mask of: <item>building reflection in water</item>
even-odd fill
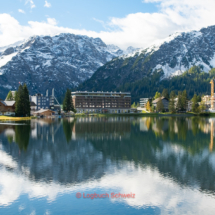
[[[211,136],[210,139],[211,137],[209,149],[212,153],[213,149],[213,145],[214,133],[214,122],[211,118],[210,122],[211,120],[210,124],[211,122]]]

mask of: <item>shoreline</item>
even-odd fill
[[[111,114],[107,113],[103,114],[99,113],[89,114],[79,114],[71,115],[71,117],[194,117],[192,116],[201,117],[215,117],[215,113],[193,113],[190,112],[186,113],[173,113],[175,114],[167,113],[123,113],[119,113]],[[29,121],[33,119],[35,119],[36,118],[32,116],[30,117],[18,117],[4,116],[0,116],[0,122],[3,121]]]
[[[18,117],[4,116],[0,116],[0,121],[28,121],[34,118],[35,117]]]

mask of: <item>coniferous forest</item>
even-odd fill
[[[177,92],[186,90],[188,98],[191,99],[195,94],[199,95],[203,95],[210,94],[210,90],[211,88],[210,84],[210,80],[215,77],[215,70],[214,68],[209,71],[209,73],[204,72],[201,68],[197,66],[193,66],[193,67],[183,73],[182,75],[173,77],[170,79],[163,79],[162,81],[163,72],[154,72],[151,76],[145,77],[141,80],[134,82],[130,83],[126,83],[113,90],[125,92],[131,92],[132,98],[132,102],[138,102],[140,98],[144,97],[146,98],[153,97],[156,92],[162,92],[166,88],[169,92],[173,91]]]

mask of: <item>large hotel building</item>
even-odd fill
[[[102,92],[98,91],[98,92],[77,91],[76,91],[71,93],[74,106],[77,111],[77,113],[91,113],[95,112],[96,113],[126,113],[130,112],[131,104],[131,94],[127,92]]]

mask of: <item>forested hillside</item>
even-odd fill
[[[215,69],[211,69],[208,73],[204,72],[201,67],[196,66],[192,66],[189,70],[185,71],[182,75],[171,77],[173,78],[165,79],[161,80],[163,76],[163,72],[154,72],[151,76],[145,77],[140,80],[131,83],[127,82],[123,84],[118,87],[114,87],[113,85],[103,85],[100,82],[101,87],[94,87],[90,88],[90,84],[89,81],[84,82],[79,88],[81,90],[86,88],[93,91],[101,91],[99,90],[108,91],[122,91],[131,92],[132,98],[132,102],[138,102],[140,97],[153,97],[157,91],[162,92],[165,87],[170,92],[174,90],[179,91],[187,90],[188,98],[193,98],[194,93],[199,94],[210,94],[210,80],[215,77]]]

